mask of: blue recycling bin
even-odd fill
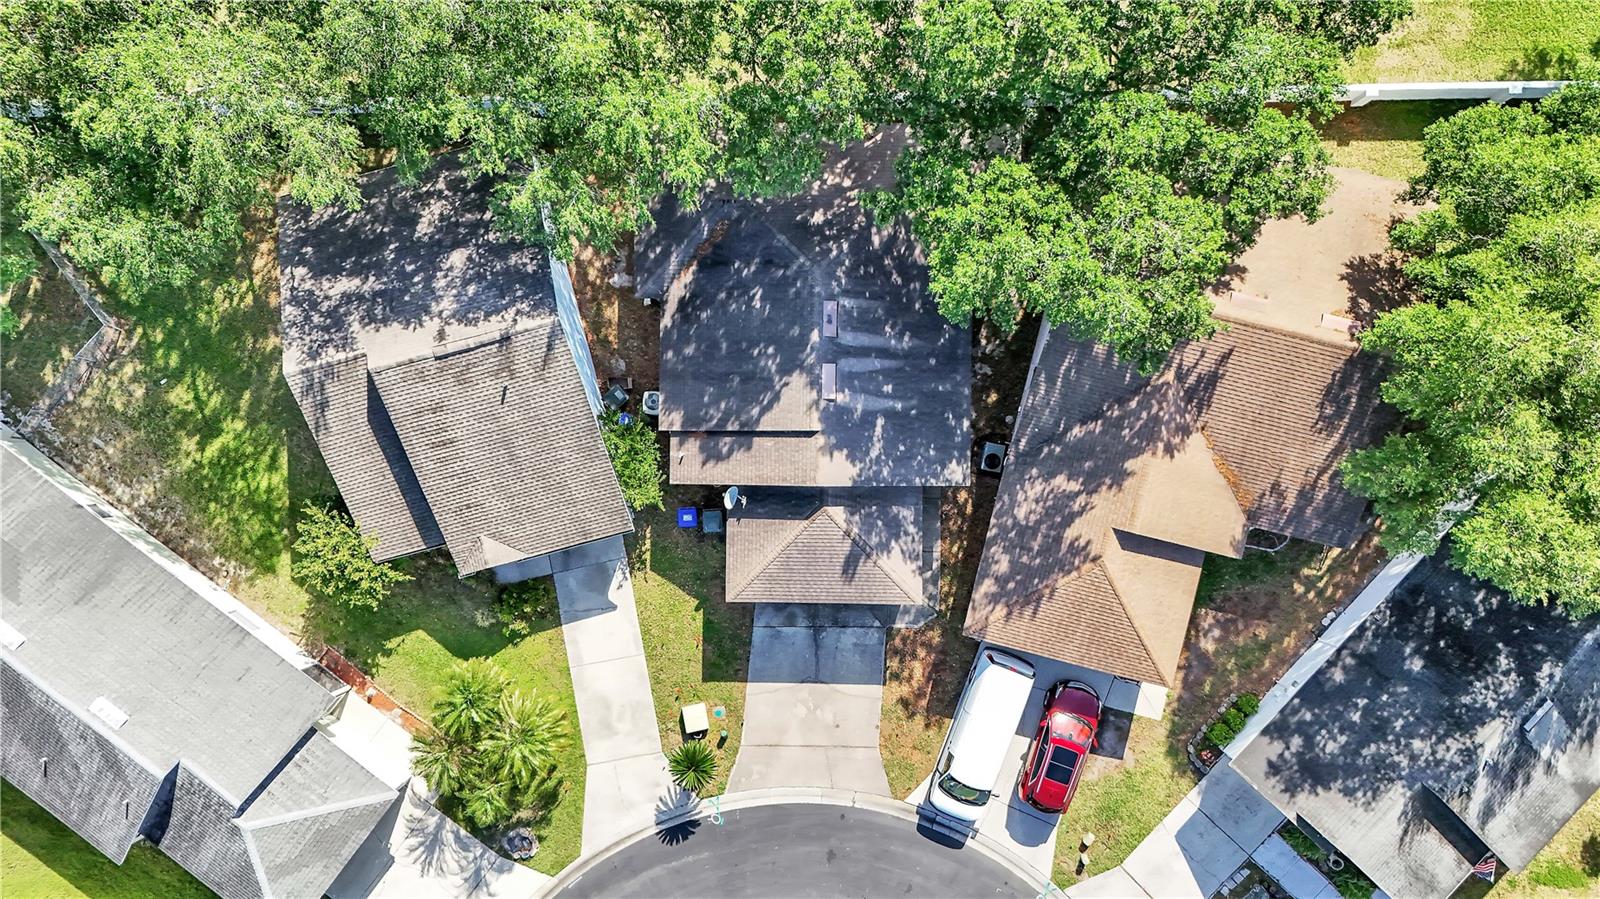
[[[679,507],[677,510],[677,527],[685,529],[694,529],[698,527],[699,521],[699,512],[697,507],[691,506]]]

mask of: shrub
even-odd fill
[[[1230,705],[1221,715],[1220,721],[1226,724],[1232,732],[1237,733],[1243,728],[1246,716],[1238,709],[1236,705]]]
[[[16,336],[21,326],[21,320],[11,308],[8,302],[0,302],[0,336],[8,339]]]
[[[1219,720],[1208,727],[1204,734],[1205,740],[1213,746],[1219,749],[1223,748],[1237,735],[1238,731],[1228,727],[1224,721]]]
[[[458,662],[447,680],[444,696],[433,706],[434,730],[415,739],[414,767],[472,826],[485,831],[506,822],[534,801],[552,771],[556,751],[564,745],[567,734],[564,713],[540,697],[529,697],[511,688],[503,672],[486,658]]]
[[[542,577],[500,587],[495,604],[498,615],[503,623],[503,633],[509,638],[518,639],[528,636],[536,622],[550,615],[556,604],[556,595],[552,577]]]
[[[701,790],[712,781],[716,772],[717,762],[713,749],[703,741],[698,740],[685,743],[674,749],[669,758],[669,769],[675,782],[685,789],[697,792]]]
[[[1233,705],[1238,710],[1247,718],[1253,715],[1259,710],[1260,704],[1260,698],[1252,693],[1246,693],[1240,695],[1235,701]]]
[[[410,576],[389,565],[374,561],[370,552],[377,542],[376,537],[364,537],[347,515],[328,508],[308,504],[303,508],[296,541],[293,546],[295,557],[292,567],[293,576],[311,593],[351,607],[374,609],[387,597],[389,588],[395,584],[411,580]]]
[[[608,410],[601,416],[600,423],[602,438],[617,475],[625,500],[634,509],[653,508],[664,509],[662,485],[664,477],[661,471],[660,455],[655,433],[636,416],[627,424],[622,424],[620,414],[614,410]]]

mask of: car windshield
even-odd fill
[[[1081,758],[1081,754],[1075,750],[1067,747],[1056,746],[1052,749],[1046,775],[1048,779],[1066,785],[1070,785],[1075,770]]]
[[[990,796],[989,791],[976,789],[966,785],[958,780],[952,775],[946,774],[939,781],[940,788],[948,795],[966,804],[977,806],[986,805]]]
[[[1058,713],[1055,717],[1054,728],[1058,734],[1066,740],[1086,746],[1092,737],[1092,731],[1087,722],[1077,716]]]

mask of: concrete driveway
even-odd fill
[[[730,792],[777,787],[820,787],[890,795],[879,749],[879,728],[883,690],[885,626],[869,606],[759,605],[755,611],[741,748],[729,781]]]
[[[653,824],[659,814],[670,814],[688,799],[672,784],[662,750],[631,584],[621,537],[557,554],[552,564],[562,627],[579,715],[579,725],[588,766],[585,792],[582,850],[585,854],[604,847],[614,840]]]

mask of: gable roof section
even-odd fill
[[[1235,768],[1290,817],[1300,816],[1390,895],[1427,898],[1451,896],[1483,853],[1491,851],[1514,871],[1524,866],[1600,787],[1600,619],[1572,620],[1554,607],[1527,607],[1449,567],[1449,546],[1417,565],[1232,763]],[[1549,703],[1567,727],[1542,749],[1531,743],[1523,729]]]
[[[632,523],[560,327],[553,317],[501,340],[372,372],[375,381],[460,573],[464,576],[497,564],[494,546],[508,547],[524,558],[631,531]]]
[[[822,177],[797,196],[775,200],[733,200],[711,195],[694,211],[665,196],[655,208],[656,224],[636,240],[636,282],[643,295],[665,284],[661,352],[662,428],[672,433],[671,476],[674,483],[844,487],[965,484],[970,478],[970,333],[945,321],[928,291],[924,256],[903,222],[876,224],[858,202],[860,190],[893,184],[893,160],[907,140],[904,129],[888,129],[829,157]],[[823,318],[826,303],[836,304],[836,334],[824,333]],[[824,369],[832,373],[831,393],[825,396]]]
[[[832,490],[751,490],[746,503],[728,521],[728,600],[736,602],[810,602],[904,604],[926,602],[922,564],[923,528],[922,491],[918,488]]]
[[[10,435],[0,441],[0,473],[5,499],[0,514],[4,543],[0,616],[26,640],[9,654],[81,719],[98,729],[100,719],[88,708],[102,697],[127,715],[127,722],[109,732],[152,770],[164,774],[185,759],[205,769],[226,797],[241,803],[332,702],[328,692],[257,634],[282,638],[230,596],[173,557],[160,561],[154,553],[171,554],[103,505],[104,519],[90,506],[96,499],[21,439]]]
[[[374,557],[385,560],[446,544],[463,576],[493,564],[481,537],[520,553],[539,554],[574,544],[549,545],[572,534],[575,542],[627,532],[632,525],[603,449],[577,359],[584,354],[559,322],[555,274],[544,249],[503,239],[493,228],[489,179],[472,179],[456,157],[443,157],[414,184],[404,184],[392,168],[362,176],[362,206],[309,210],[286,199],[279,204],[284,373],[344,499],[363,531],[379,537]],[[585,497],[570,509],[546,501],[553,495]],[[509,411],[500,411],[501,390],[519,397]]]
[[[1204,465],[1203,440],[1175,385],[1166,380],[1109,405],[1097,418],[1067,428],[1049,405],[1051,384],[1035,384],[1024,399],[1017,442],[1000,488],[965,627],[967,635],[1151,683],[1173,684],[1204,552],[1133,532],[1132,527],[1164,533],[1180,530],[1203,535],[1203,542],[1223,550],[1239,546],[1244,520],[1219,470]],[[1201,520],[1163,524],[1140,488],[1164,484],[1179,492],[1166,498],[1168,515]],[[1042,365],[1053,356],[1048,340],[1041,355]],[[1172,474],[1154,472],[1161,468],[1177,468]]]

